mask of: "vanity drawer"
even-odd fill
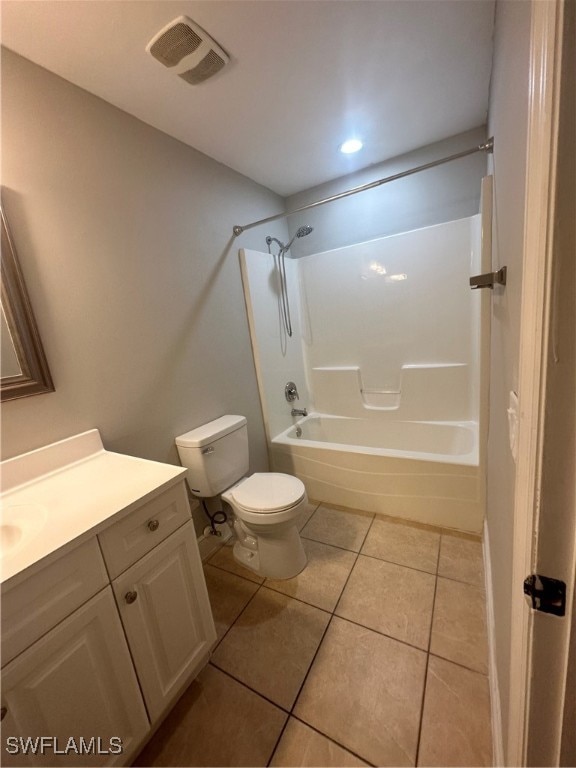
[[[190,519],[191,514],[184,482],[180,482],[177,486],[171,488],[125,517],[101,533],[98,537],[108,572],[112,580]]]
[[[2,585],[2,619],[1,626],[2,648],[2,664],[4,665],[28,647],[107,585],[108,577],[96,539],[92,538],[30,576],[11,587],[9,581]]]

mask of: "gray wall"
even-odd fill
[[[491,342],[490,414],[487,466],[487,524],[490,545],[494,608],[496,656],[503,722],[503,739],[506,746],[508,727],[510,631],[510,617],[512,594],[512,566],[515,466],[509,447],[507,412],[510,389],[518,392],[518,372],[526,168],[525,163],[528,116],[528,93],[531,2],[501,2],[497,4],[495,22],[495,46],[489,116],[489,133],[495,137],[495,147],[492,161],[494,180],[493,269],[508,266],[508,279],[505,291],[494,291],[492,297]]]
[[[225,413],[241,413],[248,417],[252,470],[267,468],[267,453],[237,255],[238,247],[262,248],[264,236],[256,231],[231,241],[231,226],[283,211],[283,199],[263,187],[7,50],[2,51],[2,143],[4,203],[56,386],[56,392],[3,404],[2,447],[4,459],[93,427],[100,429],[106,449],[178,464],[174,436]],[[282,239],[286,237],[284,222],[267,229]]]
[[[292,248],[292,256],[297,257],[345,246],[387,235],[416,229],[473,215],[479,212],[481,178],[486,174],[486,154],[478,153],[470,156],[343,199],[290,217],[289,226],[292,235],[301,224],[310,224],[316,229],[312,234],[295,242]],[[286,209],[290,210],[300,206],[478,145],[486,139],[485,126],[475,129],[425,147],[287,198]]]

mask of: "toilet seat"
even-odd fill
[[[307,494],[304,485],[298,478],[282,473],[255,473],[234,487],[230,493],[238,507],[248,512],[260,514],[271,514],[290,509],[300,504]]]

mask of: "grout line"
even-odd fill
[[[360,556],[360,553],[365,543],[369,533],[376,519],[374,515],[367,529],[361,544],[359,550],[356,554],[356,557],[344,584],[337,601],[333,610],[333,615],[335,615],[342,597],[350,579],[352,573],[357,563]]]
[[[333,616],[334,611],[326,608],[321,607],[317,605],[292,595],[287,594],[264,583],[260,586],[263,588],[273,592],[276,594],[284,596],[290,600],[294,600],[302,604]]]
[[[338,599],[331,614],[330,620],[329,620],[313,657],[299,689],[290,712],[292,714],[311,671],[317,657],[319,653],[333,618],[339,601],[342,595],[345,590],[360,553],[356,553],[356,558],[349,572],[342,588]],[[373,520],[372,521],[366,532],[365,539],[371,527]]]
[[[261,583],[250,597],[246,603],[222,636],[211,651],[210,658],[216,650],[227,636],[230,631],[240,617],[244,612],[248,606],[252,601],[263,585]],[[255,582],[250,582],[253,584]]]
[[[271,763],[276,753],[278,747],[286,729],[290,720],[290,715],[289,713],[275,743],[269,758],[266,763],[267,768]]]
[[[320,606],[314,603],[312,603],[297,596],[288,594],[264,582],[263,587],[278,594],[280,594],[286,597],[297,601],[307,606],[312,607],[329,614],[333,615],[335,608],[331,609]]]
[[[369,762],[365,757],[363,757],[346,746],[320,730],[297,715],[291,714],[291,717],[296,720],[339,747],[370,766],[374,766],[374,764]]]
[[[209,565],[212,567],[224,572],[230,575],[235,576],[244,580],[250,583],[259,585],[260,587],[265,581],[259,582],[254,580],[237,573],[229,570],[219,565],[207,561],[203,564],[204,566]],[[265,577],[262,578],[265,580]]]
[[[364,629],[401,644],[419,652],[424,654],[428,653],[426,649],[415,645],[406,641],[390,635],[354,620],[336,613],[332,614],[340,620],[345,621],[361,628]]]
[[[446,576],[442,574],[438,573],[438,577],[443,579],[449,581],[477,588],[481,592],[485,593],[485,587],[480,584],[472,582],[461,580],[463,579],[457,579],[453,577]]]
[[[434,577],[436,576],[436,572],[429,571],[409,565],[395,561],[389,559],[368,554],[361,551],[359,554],[365,557],[388,563],[394,565],[416,571],[420,573],[425,573]]]
[[[441,660],[455,665],[462,669],[469,671],[486,678],[488,677],[488,672],[482,672],[477,669],[471,668],[460,662],[457,662],[453,660],[435,653],[430,652],[429,655]]]
[[[355,554],[359,554],[359,549],[358,551],[354,550],[341,546],[331,543],[326,542],[318,539],[313,538],[310,536],[304,535],[301,531],[300,533],[301,538],[318,543],[324,544],[328,546],[331,546],[338,549],[349,552],[353,552]]]
[[[288,709],[274,701],[231,673],[217,664],[213,660],[209,660],[209,664],[221,672],[259,697],[263,699],[287,715],[291,714]]]
[[[431,643],[432,633],[436,603],[436,599],[439,576],[436,571],[435,579],[434,592],[432,604],[432,610],[430,620],[430,625],[426,658],[424,681],[422,696],[417,742],[417,746],[415,760],[415,765],[418,765],[419,754],[420,750],[423,721],[424,709],[426,698]],[[437,572],[440,560],[441,540],[440,542],[437,555],[436,570]]]
[[[290,710],[291,715],[297,703],[301,693],[304,687],[309,676],[311,670],[317,657],[324,640],[332,621],[334,615],[332,614],[325,628],[319,643],[313,656],[311,660],[305,675],[294,699],[292,706]]]
[[[415,766],[418,766],[419,754],[420,750],[423,721],[424,708],[426,697],[430,653],[426,653],[426,659],[424,681],[420,713],[416,752],[415,757]]]

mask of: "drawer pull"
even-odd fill
[[[148,527],[151,532],[152,532],[156,531],[159,527],[160,522],[156,519],[148,521]]]
[[[7,709],[6,707],[2,707],[0,710],[0,721],[4,720],[5,717],[7,713]]]
[[[125,599],[126,603],[131,604],[135,602],[138,596],[136,591],[128,591],[125,595]]]

